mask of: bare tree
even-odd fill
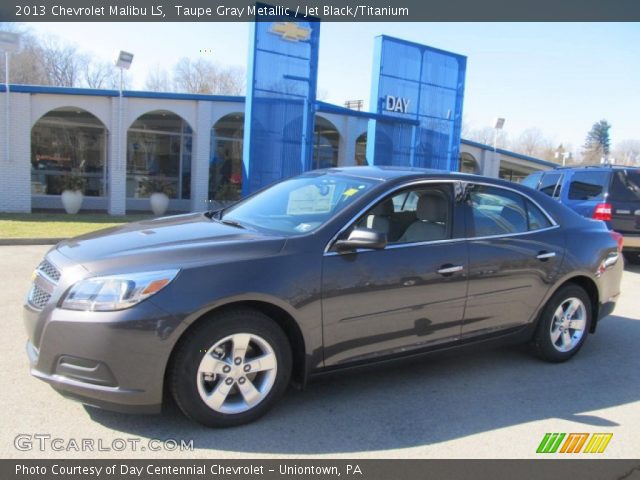
[[[634,139],[627,139],[629,140],[624,140],[617,143],[613,152],[612,155],[616,163],[628,165],[640,165],[640,140]]]
[[[186,57],[178,61],[174,68],[174,79],[177,90],[190,93],[199,93],[208,94],[213,93],[213,78],[215,74],[215,68],[212,63],[201,59],[196,61],[193,61]]]
[[[231,67],[224,69],[220,69],[218,77],[218,87],[215,93],[229,95],[240,95],[244,93],[245,89],[245,83],[244,81],[245,77],[243,69],[238,67]]]
[[[544,135],[540,129],[534,127],[524,130],[517,139],[510,147],[515,151],[529,156],[536,157],[553,156],[553,144],[551,140]]]
[[[90,88],[118,89],[120,84],[119,77],[119,73],[115,67],[108,62],[92,61],[87,58],[83,66],[83,84]]]
[[[82,76],[82,72],[86,65],[87,58],[79,53],[76,47],[66,44],[61,43],[57,38],[50,36],[41,41],[39,51],[40,58],[39,58],[47,84],[50,85],[72,87],[76,86],[80,83]]]
[[[21,46],[20,51],[10,54],[10,79],[11,83],[20,84],[47,84],[40,60],[40,48],[38,40],[31,32],[25,24],[20,23],[0,22],[0,29],[17,33],[21,35]],[[4,67],[0,71],[0,80],[4,83]]]
[[[469,130],[467,139],[473,141],[486,145],[493,146],[496,133],[495,129],[488,126],[478,129]],[[501,129],[498,131],[496,144],[498,148],[506,148],[508,144],[508,140],[506,132]]]
[[[145,89],[149,91],[162,92],[167,92],[174,91],[172,81],[168,72],[157,63],[148,73],[145,82]]]
[[[244,86],[243,77],[241,69],[235,68],[230,68],[224,69],[209,61],[202,59],[194,60],[184,57],[178,61],[174,68],[174,84],[177,91],[193,93],[214,94],[223,94],[236,95],[240,93],[244,90]]]

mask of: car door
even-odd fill
[[[611,184],[609,190],[608,200],[611,205],[612,211],[612,217],[610,223],[612,229],[627,236],[627,243],[631,240],[631,236],[640,235],[640,168],[626,168],[624,169],[616,169],[612,174]],[[637,247],[640,240],[635,239],[636,244],[629,244],[628,247]]]
[[[468,255],[466,243],[462,239],[464,232],[462,211],[454,208],[456,193],[461,194],[459,182],[443,182],[417,185],[398,190],[383,199],[347,227],[336,239],[344,237],[355,227],[373,228],[388,235],[388,243],[385,249],[341,252],[330,248],[323,258],[322,294],[324,353],[326,366],[352,362],[410,351],[441,343],[455,341],[459,338],[463,316],[467,284],[466,272]]]
[[[557,276],[564,252],[564,237],[551,218],[531,199],[512,189],[482,184],[469,184],[466,188],[466,202],[467,235],[470,253],[468,295],[462,331],[462,338],[485,334],[522,326],[531,321],[542,300]]]

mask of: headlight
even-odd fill
[[[179,270],[170,270],[116,275],[88,278],[77,282],[68,292],[64,298],[61,307],[70,310],[97,311],[114,311],[128,308],[157,293],[171,282],[176,276]]]

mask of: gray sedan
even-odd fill
[[[32,375],[51,384],[58,392],[91,405],[126,412],[158,412],[166,390],[187,416],[208,426],[225,427],[253,421],[271,408],[291,383],[301,387],[314,375],[479,344],[528,342],[534,354],[552,363],[570,360],[613,308],[620,292],[623,261],[615,234],[608,231],[603,222],[585,219],[533,189],[494,179],[428,170],[374,167],[356,167],[314,171],[277,183],[224,210],[167,217],[117,227],[67,240],[52,248],[37,268],[24,308]]]

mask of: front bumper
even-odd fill
[[[23,311],[25,326],[29,335],[27,350],[33,376],[46,382],[63,395],[93,406],[117,411],[143,413],[158,413],[162,402],[164,373],[174,341],[174,335],[178,322],[148,300],[129,309],[115,312],[83,312],[58,309],[53,305],[39,311],[27,304]]]

